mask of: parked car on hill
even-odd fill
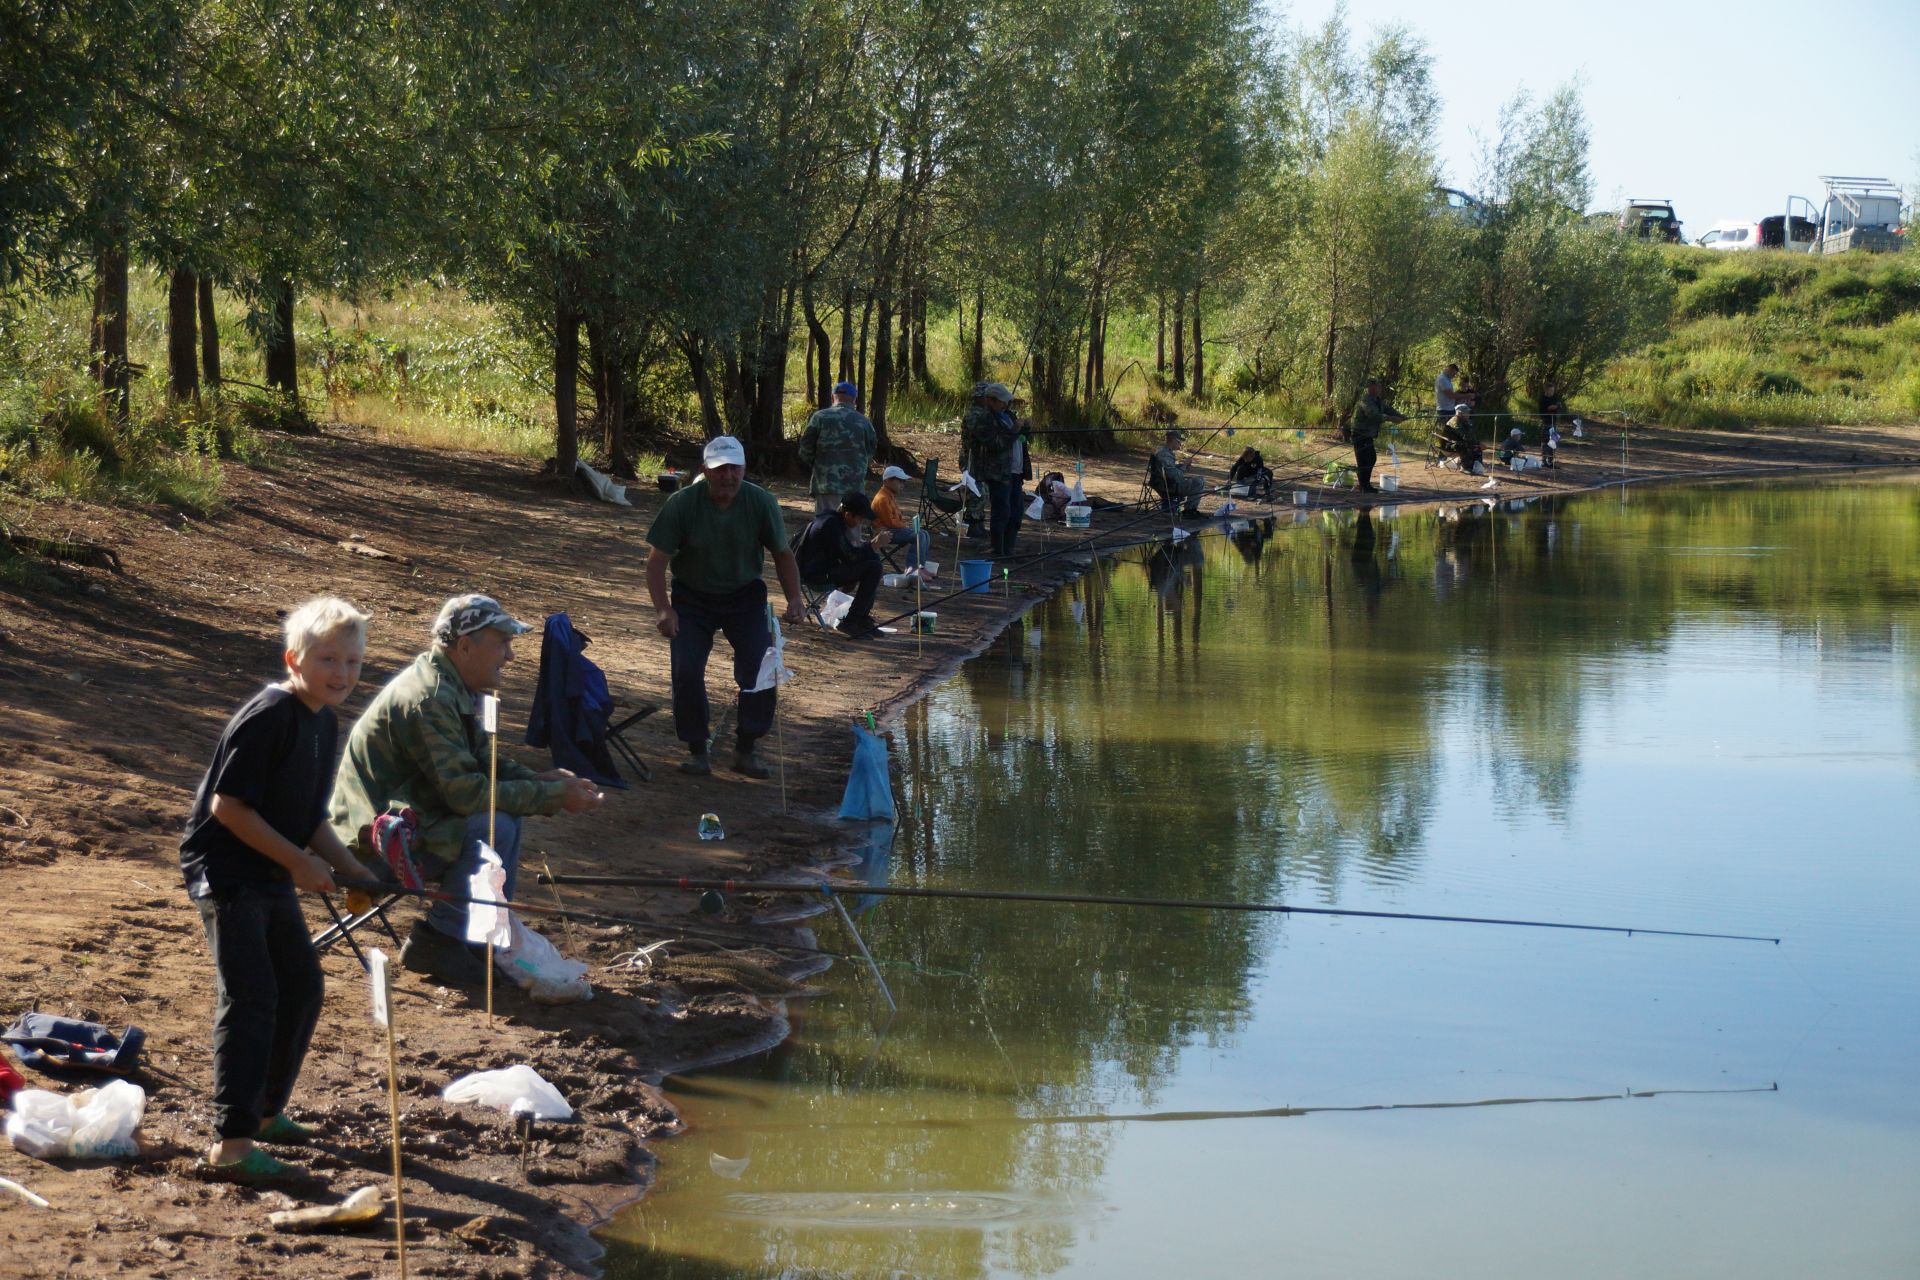
[[[1435,209],[1457,218],[1469,225],[1479,226],[1487,221],[1487,207],[1481,200],[1462,190],[1437,185],[1433,191],[1433,200]]]
[[[1678,243],[1682,240],[1682,222],[1677,217],[1670,200],[1635,198],[1618,215],[1617,227],[1622,231],[1640,238]]]
[[[1694,243],[1700,246],[1722,251],[1739,251],[1777,248],[1799,252],[1811,252],[1819,239],[1819,226],[1809,218],[1780,214],[1757,220],[1735,220],[1718,222]]]

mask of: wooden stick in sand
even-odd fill
[[[482,700],[483,726],[489,737],[488,849],[497,851],[496,841],[498,697],[487,693]],[[494,1025],[493,997],[494,985],[494,943],[490,935],[486,945],[485,1003],[487,1028],[491,1030]]]
[[[369,976],[372,989],[372,1014],[374,1022],[385,1030],[388,1071],[388,1083],[396,1250],[400,1279],[407,1280],[407,1262],[401,1138],[397,1081],[397,1058],[395,1037],[390,1011],[390,983],[387,958],[383,951],[373,948],[369,953]]]

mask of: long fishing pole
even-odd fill
[[[821,893],[829,896],[841,891],[863,895],[968,900],[1016,901],[1061,904],[1251,912],[1526,927],[1612,933],[1780,943],[1779,937],[1504,918],[1298,906],[1288,904],[1176,898],[1145,898],[1095,894],[1073,894],[1032,891],[886,886],[820,881],[809,884],[659,876],[541,875],[540,883],[717,890],[723,892]]]
[[[772,940],[718,926],[693,924],[666,924],[636,917],[514,901],[482,899],[431,889],[413,889],[378,881],[337,878],[335,883],[343,888],[359,889],[373,895],[396,895],[463,905],[492,906],[517,912],[575,921],[621,925],[644,930],[737,942],[770,950],[792,951],[851,961],[859,958],[853,954],[798,943]],[[568,884],[565,877],[548,877],[543,874],[540,884]]]

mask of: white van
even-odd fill
[[[1820,234],[1818,226],[1812,219],[1782,214],[1756,220],[1738,220],[1718,222],[1696,242],[1700,246],[1723,251],[1741,251],[1765,248],[1778,248],[1798,252],[1811,252]]]

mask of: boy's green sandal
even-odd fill
[[[219,1180],[249,1185],[255,1185],[296,1180],[307,1176],[304,1170],[280,1161],[255,1146],[243,1159],[225,1163],[206,1162],[204,1167],[208,1175]]]
[[[280,1144],[297,1144],[306,1142],[315,1136],[316,1130],[291,1119],[282,1111],[267,1119],[255,1135],[256,1141]]]

